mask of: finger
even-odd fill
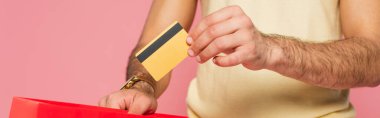
[[[237,38],[234,34],[230,34],[228,35],[227,35],[220,37],[217,38],[206,47],[197,57],[197,61],[201,63],[203,63],[210,59],[211,58],[222,52],[230,52],[226,50],[230,50],[240,45],[241,41],[239,39],[241,38]]]
[[[113,96],[115,95],[109,95],[109,96],[106,101],[106,105],[104,105],[108,108],[121,109],[120,104],[120,102],[124,102],[122,100],[118,100],[120,99]]]
[[[119,106],[118,102],[112,100],[108,100],[106,103],[106,107],[109,108],[120,109],[120,104]]]
[[[236,6],[230,6],[221,9],[209,15],[204,18],[189,32],[189,36],[193,38],[194,39],[198,38],[201,33],[208,27],[219,22],[226,20],[234,16],[240,15],[243,14],[243,13],[240,7]]]
[[[226,67],[235,66],[242,63],[245,60],[246,56],[248,53],[244,50],[237,49],[236,51],[226,56],[221,56],[215,57],[214,62],[217,65],[222,67]]]
[[[199,54],[211,41],[218,37],[220,37],[226,35],[231,34],[235,32],[240,28],[243,28],[244,26],[245,25],[240,25],[239,20],[240,17],[234,17],[236,18],[229,19],[225,21],[218,23],[208,28],[200,35],[198,39],[194,40],[194,42],[190,47],[191,50],[193,55],[189,55],[191,56],[195,56]]]
[[[101,98],[102,99],[98,102],[98,106],[103,107],[107,106],[106,105],[106,97],[105,97]]]
[[[124,98],[128,96],[127,93],[126,89],[122,89],[124,90],[120,90],[113,93],[107,96],[105,100],[105,103],[102,103],[105,107],[119,109],[126,109],[126,104]]]

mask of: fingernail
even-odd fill
[[[192,44],[193,40],[191,37],[187,37],[186,41],[188,44]]]
[[[192,57],[193,55],[194,57],[194,52],[190,49],[188,49],[188,55]]]
[[[201,60],[199,56],[197,56],[196,59],[197,62],[201,62]]]
[[[216,58],[215,56],[212,60],[215,65],[216,63]]]

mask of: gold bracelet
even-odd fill
[[[120,90],[125,89],[129,89],[135,84],[140,81],[143,81],[137,76],[132,76],[120,89]]]

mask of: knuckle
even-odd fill
[[[199,54],[199,58],[202,60],[204,60],[206,58],[207,54],[204,54],[207,52],[203,52]]]
[[[107,102],[110,98],[110,95],[108,95],[104,97]]]
[[[210,50],[207,50],[203,51],[203,52],[199,54],[199,57],[201,61],[202,62],[207,61],[210,57],[211,59],[211,51]]]
[[[243,18],[243,22],[247,23],[248,24],[252,24],[252,22],[249,16],[244,16]]]
[[[200,45],[202,44],[198,43],[191,46],[194,46],[190,49],[192,49],[192,52],[193,50],[196,55],[199,51],[201,47]]]
[[[224,40],[216,40],[214,43],[214,47],[219,50],[221,50],[225,48],[226,46],[226,44]]]
[[[109,95],[106,97],[107,102],[108,101],[115,99],[116,96],[113,94]]]
[[[208,37],[213,37],[217,35],[217,29],[214,25],[213,27],[209,27],[207,31],[208,32],[206,32]]]
[[[241,24],[245,26],[249,26],[253,23],[252,22],[250,18],[251,17],[246,16],[243,16],[239,17],[240,23],[243,23]]]
[[[210,16],[209,16],[205,18],[203,22],[203,25],[206,26],[211,25],[214,21],[214,17]]]
[[[230,9],[236,13],[241,13],[242,11],[241,7],[237,5],[233,5],[229,7]]]
[[[106,100],[107,98],[107,96],[104,96],[100,98],[99,102],[102,101]]]
[[[102,97],[98,102],[98,105],[102,105],[102,103],[106,101],[106,97]]]
[[[234,11],[240,11],[241,10],[240,6],[236,5],[233,5],[229,6],[230,9]]]

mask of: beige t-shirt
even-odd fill
[[[255,71],[249,70],[240,65],[232,67],[219,67],[210,61],[200,65],[195,79],[191,83],[189,88],[187,100],[189,117],[224,118],[233,118],[237,117],[242,118],[248,117],[253,118],[281,118],[288,117],[292,118],[331,117],[345,118],[355,116],[354,110],[348,100],[349,90],[335,90],[312,86],[269,70],[263,70]],[[265,33],[272,33],[298,37],[306,41],[321,42],[340,38],[341,36],[339,13],[339,0],[202,0],[202,11],[204,16],[209,14],[224,7],[232,5],[239,5],[252,20],[256,27],[261,31]]]

